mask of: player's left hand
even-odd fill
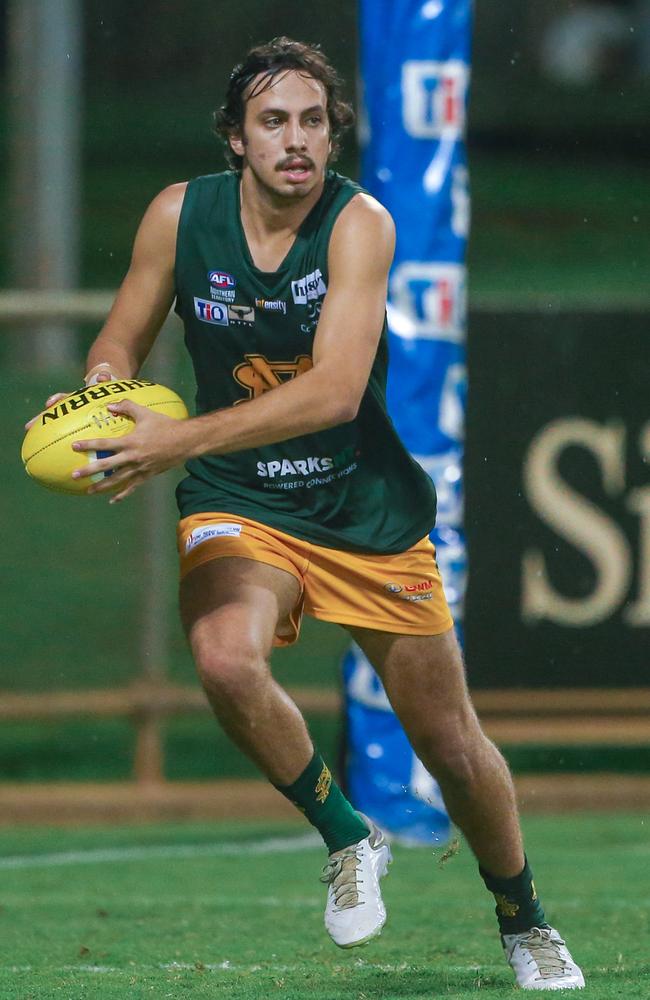
[[[135,421],[134,430],[122,437],[92,439],[76,442],[72,446],[75,451],[111,451],[112,455],[91,462],[72,473],[74,478],[90,477],[100,472],[112,471],[112,475],[89,487],[87,494],[114,492],[109,503],[116,503],[125,499],[144,481],[183,462],[187,456],[183,444],[183,425],[187,422],[177,420],[125,399],[125,401],[108,405],[109,411],[114,414],[126,415]]]

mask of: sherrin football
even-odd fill
[[[71,472],[87,463],[110,454],[109,439],[127,435],[134,427],[134,420],[124,415],[113,415],[107,408],[108,404],[127,399],[158,412],[177,419],[187,419],[188,412],[182,399],[173,391],[163,386],[145,379],[124,379],[97,384],[77,390],[41,413],[27,432],[22,446],[21,455],[27,474],[44,486],[54,491],[80,495],[84,495],[91,484],[105,478],[105,473],[73,480]],[[107,438],[106,452],[76,452],[71,448],[74,441]]]

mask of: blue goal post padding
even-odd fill
[[[362,184],[391,212],[397,227],[397,246],[389,281],[388,306],[390,365],[388,399],[391,415],[404,442],[434,480],[438,494],[438,520],[432,535],[447,597],[460,633],[467,562],[462,521],[463,496],[462,471],[466,382],[465,351],[466,307],[465,257],[469,223],[469,199],[465,123],[469,85],[472,5],[469,0],[360,0],[361,73],[363,92],[361,135],[363,154]],[[407,839],[439,842],[448,836],[449,824],[437,786],[418,761],[385,698],[381,683],[356,647],[344,658],[347,787],[355,804],[389,830]]]

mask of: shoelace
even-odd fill
[[[331,886],[334,894],[335,905],[340,909],[349,908],[359,905],[359,888],[357,878],[357,871],[359,864],[359,859],[357,855],[357,845],[355,844],[336,853],[336,856],[331,856],[323,868],[320,881]]]
[[[561,939],[551,939],[551,931],[543,928],[533,928],[528,935],[521,940],[520,946],[529,951],[531,958],[538,966],[540,978],[552,978],[566,973],[566,960],[561,956],[559,948],[565,944]]]

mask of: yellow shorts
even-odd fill
[[[301,595],[291,615],[289,631],[276,635],[275,644],[283,646],[297,641],[303,612],[315,618],[340,624],[401,634],[431,635],[445,632],[454,625],[444,594],[433,545],[427,536],[405,552],[393,555],[361,554],[318,546],[247,518],[223,513],[203,512],[186,517],[179,522],[177,534],[181,579],[194,568],[212,560],[225,557],[245,558],[277,567],[291,574],[300,583]]]

